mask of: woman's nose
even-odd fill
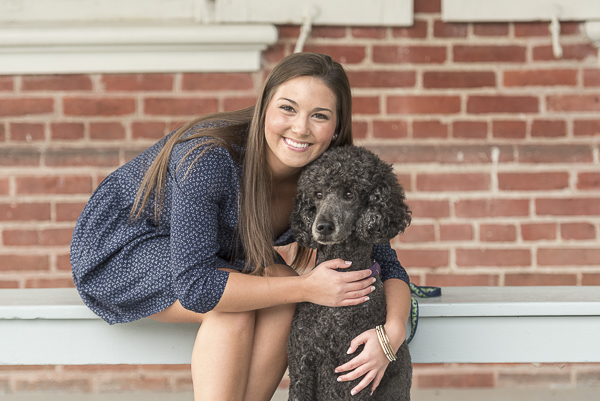
[[[298,116],[294,121],[292,128],[292,130],[295,134],[300,135],[304,135],[308,134],[308,123],[307,119],[301,116]]]

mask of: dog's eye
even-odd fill
[[[354,197],[354,193],[353,193],[349,191],[346,191],[344,195],[345,199],[353,199]]]
[[[316,197],[314,198],[321,199],[322,199],[323,195],[322,192],[315,192],[314,196]]]

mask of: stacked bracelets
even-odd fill
[[[376,327],[376,330],[380,344],[388,360],[391,362],[396,361],[397,357],[391,346],[389,339],[387,335],[383,326],[380,325]]]

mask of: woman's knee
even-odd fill
[[[220,312],[212,311],[204,315],[202,325],[217,325],[221,327],[231,334],[236,335],[241,335],[253,332],[256,321],[256,311],[232,312]]]

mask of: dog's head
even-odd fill
[[[291,218],[291,227],[299,244],[309,248],[316,248],[317,244],[329,244],[342,243],[352,238],[364,243],[385,243],[403,231],[411,222],[411,213],[405,203],[404,191],[393,172],[392,167],[373,153],[362,147],[347,146],[330,149],[304,169],[298,184],[298,194]]]

